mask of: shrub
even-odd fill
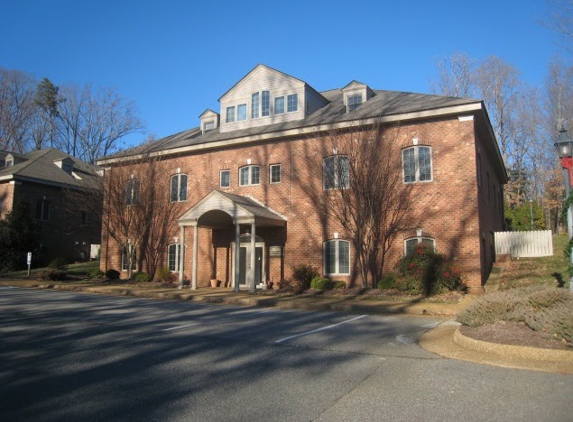
[[[171,272],[166,266],[162,267],[158,270],[158,276],[161,281],[166,282],[175,282],[177,278],[175,274]]]
[[[108,269],[105,274],[106,278],[110,279],[115,280],[120,278],[120,274],[117,270],[113,269]]]
[[[393,289],[396,285],[396,279],[394,275],[385,275],[377,284],[377,288],[380,289]]]
[[[150,274],[143,272],[138,272],[132,275],[132,277],[133,281],[138,282],[148,282],[152,281],[152,277],[153,278]]]
[[[332,288],[333,287],[333,283],[327,278],[316,277],[311,281],[310,286],[311,288],[317,290],[328,290]]]
[[[529,286],[486,295],[474,301],[458,316],[458,321],[468,326],[479,326],[500,321],[523,321],[533,330],[545,332],[551,336],[571,342],[573,341],[573,296],[569,291],[553,287],[535,286]]]
[[[310,284],[313,279],[319,276],[318,270],[314,267],[310,265],[302,264],[293,266],[292,287],[296,290],[305,290],[310,288]]]
[[[402,290],[429,295],[442,293],[455,290],[463,290],[465,286],[462,281],[459,268],[457,267],[442,254],[437,253],[427,246],[420,244],[414,252],[400,259],[397,264],[397,270],[402,279],[397,282],[396,287]]]
[[[61,258],[56,258],[49,263],[48,268],[55,269],[65,269],[66,267],[66,263],[65,259]]]
[[[335,289],[345,289],[347,286],[346,282],[341,280],[333,280],[332,283],[332,288]]]
[[[41,270],[37,275],[38,279],[43,280],[62,281],[66,279],[67,277],[67,272],[62,270],[52,269]]]
[[[90,279],[102,278],[104,277],[104,273],[98,268],[92,268],[94,269],[90,269],[87,273],[87,277]]]

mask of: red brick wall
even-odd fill
[[[289,277],[293,266],[301,263],[314,265],[322,270],[322,242],[334,238],[334,232],[344,232],[319,209],[307,192],[309,185],[321,189],[322,158],[333,153],[325,141],[305,137],[262,144],[214,150],[168,159],[161,163],[164,180],[159,181],[168,190],[169,177],[178,171],[188,175],[188,198],[182,206],[182,214],[213,190],[218,189],[238,195],[250,195],[288,219],[286,234],[283,229],[257,227],[257,235],[264,239],[267,246],[265,264],[267,280],[277,281],[283,277]],[[413,188],[418,203],[416,217],[412,222],[411,228],[398,236],[387,256],[385,269],[389,272],[397,260],[403,255],[404,239],[415,235],[417,229],[423,229],[423,235],[433,237],[438,251],[445,254],[460,265],[468,285],[479,289],[487,276],[491,262],[491,231],[500,229],[502,218],[492,192],[501,188],[485,151],[480,152],[484,185],[489,171],[490,179],[490,194],[484,186],[478,189],[477,174],[477,150],[483,149],[475,135],[474,122],[453,117],[404,125],[391,129],[400,148],[413,145],[414,137],[419,144],[432,147],[433,181],[417,183]],[[227,258],[232,255],[230,246],[234,239],[234,229],[213,231],[200,227],[199,232],[198,285],[205,286],[212,277],[229,282],[233,271]],[[249,159],[251,164],[260,166],[260,185],[239,187],[239,168],[248,164]],[[185,278],[191,278],[193,230],[188,226],[185,230],[186,255],[185,260]],[[282,180],[280,184],[269,184],[269,164],[281,164]],[[118,246],[110,239],[112,254],[108,257],[107,268],[119,268]],[[219,188],[219,174],[222,169],[230,170],[231,186],[227,189]],[[268,245],[285,244],[283,259],[268,256]],[[104,232],[102,243],[102,257],[106,256],[106,237]],[[179,229],[174,221],[174,229],[179,237]],[[106,262],[102,260],[102,268],[106,267]],[[335,279],[350,279],[336,276]]]

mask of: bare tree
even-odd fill
[[[445,56],[435,59],[435,65],[438,71],[438,77],[437,81],[431,82],[430,85],[432,93],[448,96],[461,97],[472,97],[476,94],[473,76],[478,62],[464,53],[457,52],[449,56]]]
[[[323,186],[307,182],[301,183],[309,197],[321,212],[344,230],[346,238],[351,239],[359,264],[360,278],[363,286],[368,287],[369,279],[372,286],[380,279],[385,262],[386,255],[397,235],[404,230],[414,227],[416,219],[411,195],[412,185],[403,183],[401,169],[401,155],[398,140],[399,127],[388,130],[381,125],[376,124],[359,131],[333,130],[324,137],[318,151],[308,151],[309,169],[318,169],[323,173],[313,175],[314,180],[323,180]],[[329,151],[335,153],[325,159],[323,166],[317,165],[315,157],[325,157]]]
[[[28,147],[30,120],[35,112],[35,106],[33,101],[33,97],[35,82],[32,76],[21,71],[0,68],[0,150],[8,150],[21,153],[26,151]]]
[[[571,51],[571,40],[573,37],[573,0],[547,0],[549,12],[547,17],[540,22],[548,28],[556,32],[561,38],[563,45],[566,50]]]
[[[174,222],[181,211],[181,204],[170,202],[169,187],[157,182],[159,176],[162,172],[162,162],[157,158],[148,156],[144,155],[123,166],[107,168],[102,192],[103,198],[94,195],[90,200],[96,202],[100,199],[103,204],[102,215],[102,222],[104,237],[108,236],[115,240],[121,248],[128,277],[132,276],[133,270],[136,266],[141,269],[145,268],[149,274],[156,275],[165,260],[165,255],[170,241],[177,232],[177,228]]]

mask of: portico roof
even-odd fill
[[[285,226],[287,221],[285,217],[265,206],[251,197],[237,195],[217,190],[213,190],[177,220],[179,226],[197,226],[211,228],[223,228],[232,226],[236,224],[255,224],[258,226]]]

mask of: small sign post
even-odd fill
[[[27,259],[28,273],[28,277],[30,277],[31,269],[32,256],[32,252],[28,252],[27,255]]]

